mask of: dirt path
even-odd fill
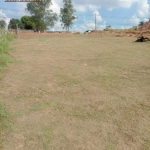
[[[66,36],[52,35],[20,35],[13,45],[14,49],[11,53],[17,60],[17,62],[9,66],[4,75],[2,83],[4,86],[0,91],[3,103],[7,106],[13,117],[13,127],[11,133],[6,136],[6,142],[4,146],[4,150],[149,150],[150,148],[150,74],[150,58],[149,43],[138,44],[133,43],[131,38],[126,38],[108,37],[96,35],[70,35]]]

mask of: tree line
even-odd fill
[[[16,29],[18,25],[18,28],[23,29],[30,30],[35,29],[39,31],[43,31],[48,29],[48,27],[53,27],[58,20],[59,19],[60,19],[62,27],[66,29],[66,31],[69,31],[70,27],[72,26],[74,22],[73,22],[76,18],[74,14],[75,12],[75,10],[73,6],[72,0],[63,0],[63,6],[64,7],[60,8],[60,14],[59,16],[50,9],[51,4],[52,6],[52,1],[50,0],[43,0],[40,2],[33,2],[27,3],[26,11],[27,11],[32,15],[28,16],[22,16],[21,19],[12,18],[9,23],[8,28],[15,29]],[[5,21],[4,20],[0,20],[0,27],[4,28],[6,25]]]

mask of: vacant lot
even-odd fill
[[[0,101],[4,103],[11,114],[12,122],[11,129],[7,135],[3,135],[3,149],[6,150],[150,150],[150,42],[142,43],[134,43],[135,38],[107,36],[103,35],[44,35],[36,34],[34,35],[19,35],[18,39],[13,44],[11,54],[17,61],[8,67],[3,75],[0,86]]]

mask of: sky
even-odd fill
[[[75,15],[77,18],[74,22],[74,24],[71,29],[71,31],[78,31],[83,32],[87,30],[94,30],[95,28],[95,17],[96,19],[96,27],[98,30],[102,30],[106,28],[106,26],[110,26],[109,25],[113,28],[120,29],[129,28],[133,26],[137,26],[141,20],[145,22],[149,20],[150,16],[150,0],[72,0],[73,5],[75,10],[76,10]],[[20,19],[22,16],[26,15],[30,15],[29,12],[25,11],[26,6],[28,2],[5,2],[5,0],[0,0],[0,19],[4,19],[8,23],[11,18],[16,18]],[[52,4],[54,4],[50,6],[50,9],[57,13],[59,15],[60,11],[60,8],[64,7],[63,6],[63,0],[52,0]],[[61,23],[58,19],[54,27],[50,27],[49,30],[54,31],[63,31],[62,26],[61,28]]]

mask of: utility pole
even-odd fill
[[[95,13],[95,32],[97,29],[97,17]]]

